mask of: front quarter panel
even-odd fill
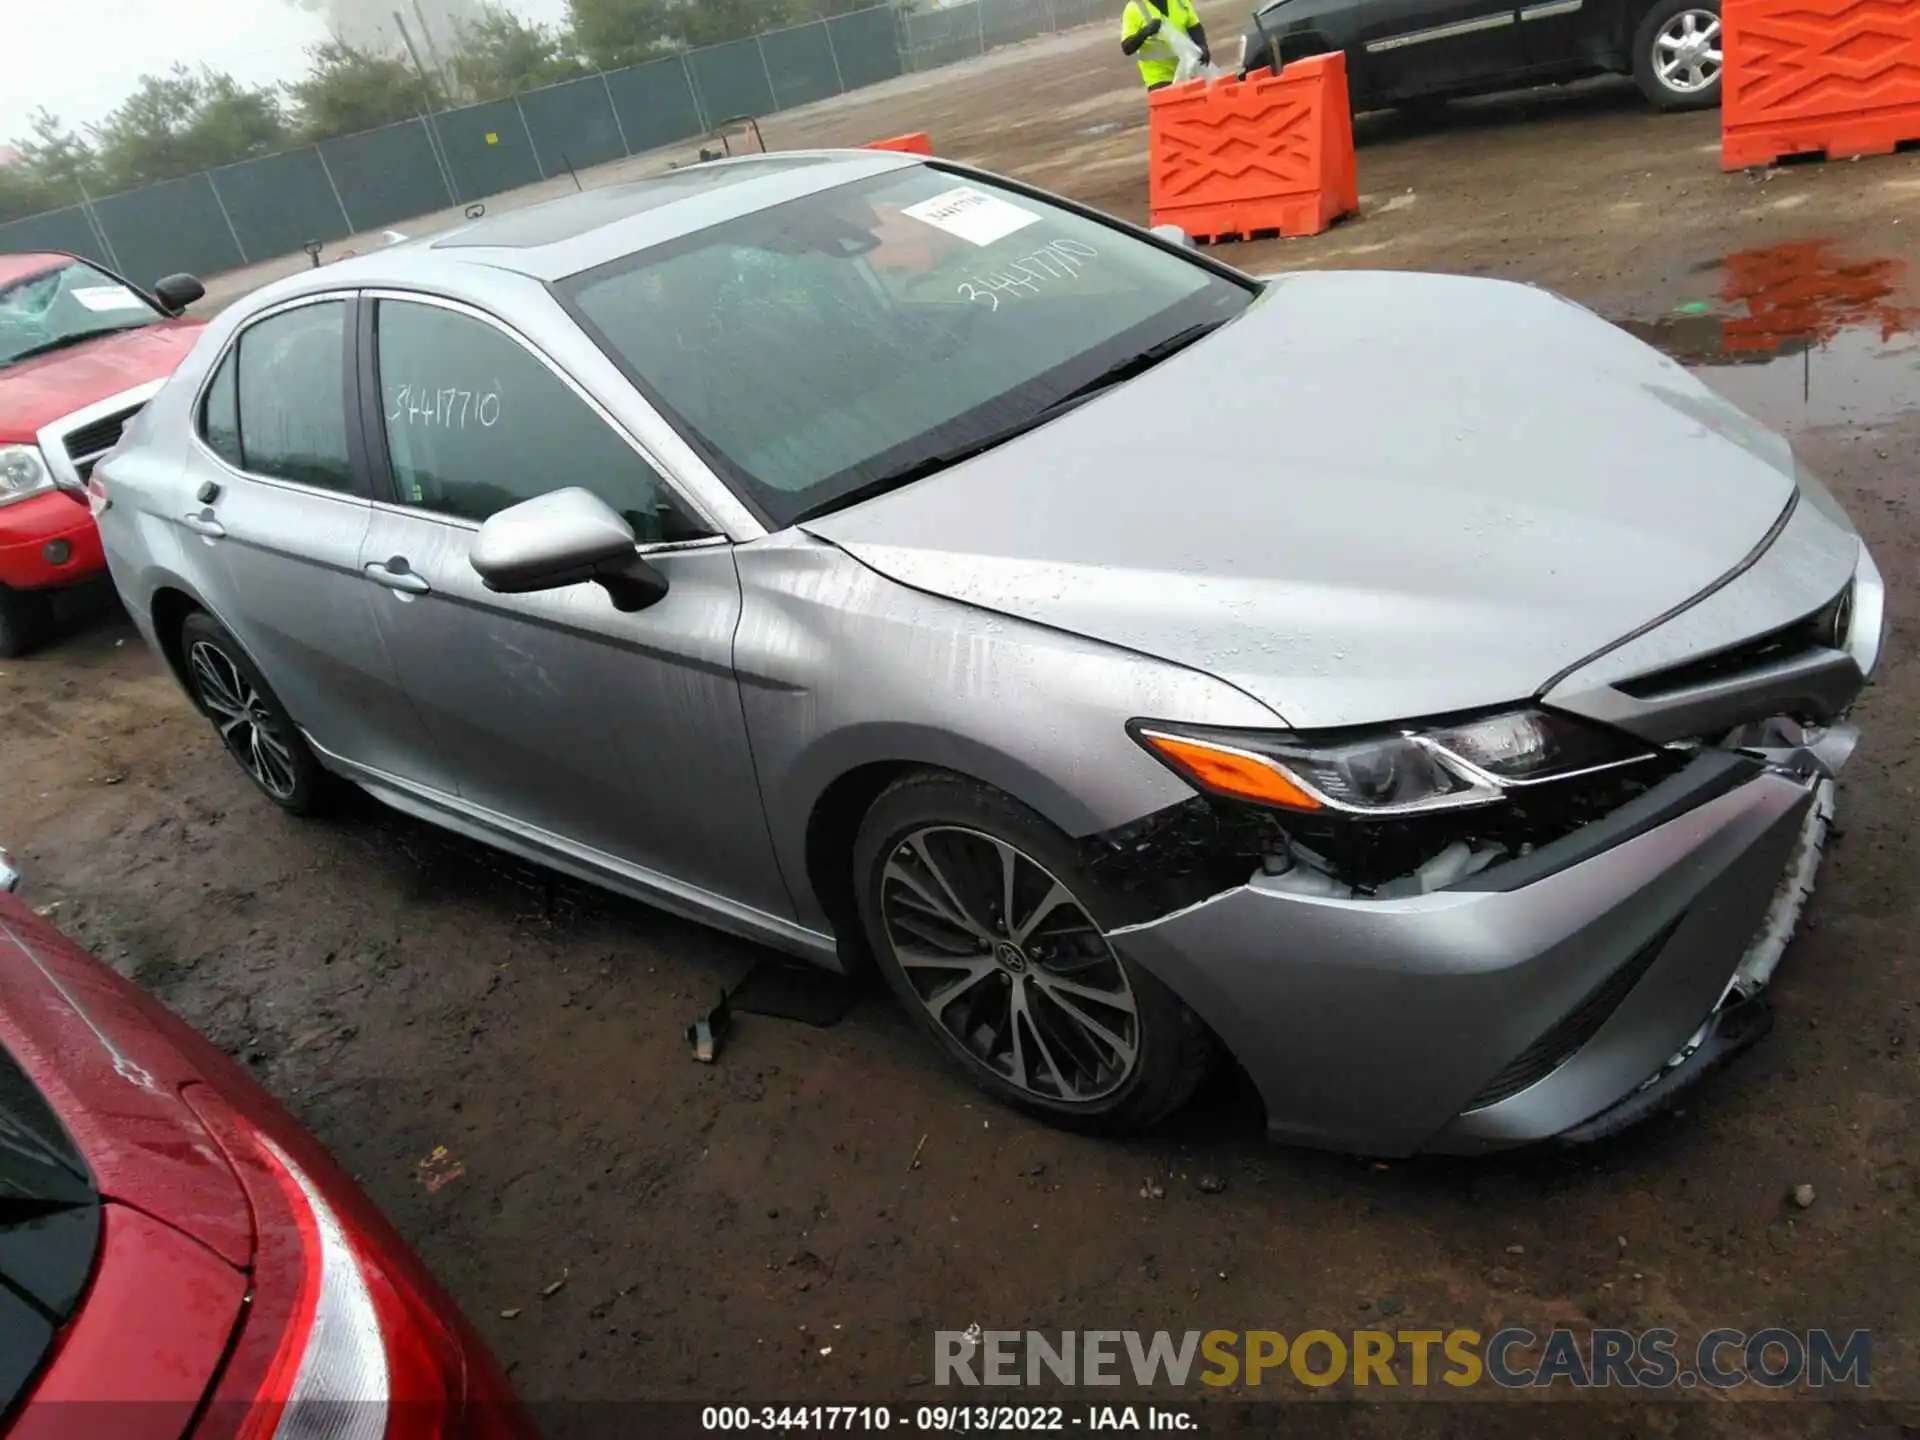
[[[734,660],[776,852],[802,923],[828,930],[832,923],[807,879],[806,834],[815,807],[832,782],[862,766],[888,763],[944,768],[988,782],[1036,810],[1071,836],[1082,836],[1131,821],[1191,797],[1193,790],[1135,745],[1124,729],[1127,719],[1146,715],[1222,726],[1277,727],[1274,712],[1221,681],[1146,656],[919,592],[879,576],[830,544],[790,530],[735,549],[744,596]]]

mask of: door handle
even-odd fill
[[[370,562],[363,567],[365,575],[375,583],[392,590],[406,594],[421,594],[429,592],[431,588],[427,580],[412,569],[404,558],[396,556],[386,563]]]
[[[225,536],[226,532],[223,526],[215,519],[212,510],[188,513],[183,517],[183,524],[189,529],[207,538],[219,538]]]

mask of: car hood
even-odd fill
[[[979,458],[805,525],[880,573],[912,587],[1157,656],[1234,683],[1301,729],[1410,718],[1526,698],[1559,672],[1692,599],[1739,565],[1765,538],[1795,492],[1790,448],[1657,352],[1573,303],[1534,287],[1460,277],[1347,271],[1280,276],[1243,316],[1150,372]]]
[[[91,341],[0,368],[0,442],[30,440],[40,428],[79,409],[145,383],[170,376],[192,348],[205,324],[197,319],[181,318],[162,322]]]

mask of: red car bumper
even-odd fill
[[[0,508],[0,586],[23,590],[43,589],[76,584],[104,572],[105,564],[100,538],[90,510],[62,493],[49,493]]]

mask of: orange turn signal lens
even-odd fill
[[[1184,774],[1206,789],[1254,802],[1310,811],[1323,808],[1322,802],[1291,779],[1271,761],[1257,755],[1228,747],[1141,729],[1140,738]]]

